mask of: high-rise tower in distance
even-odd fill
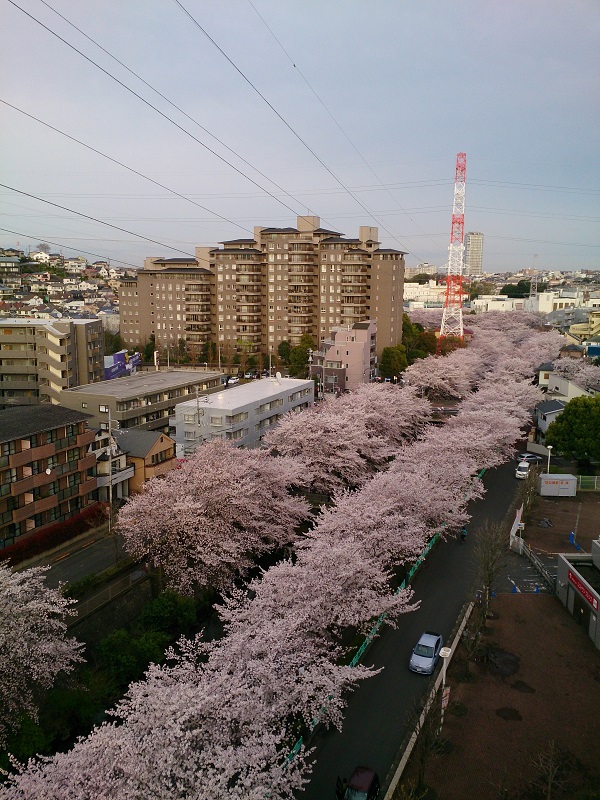
[[[467,232],[465,236],[465,270],[464,272],[466,277],[477,277],[482,275],[482,262],[484,234],[480,232]]]

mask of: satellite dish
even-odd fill
[[[50,475],[52,471],[51,468],[47,468],[45,471],[47,475]]]

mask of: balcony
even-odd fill
[[[82,472],[95,466],[97,460],[95,454],[91,453],[80,459],[77,463],[77,470]]]
[[[61,495],[54,495],[54,494],[29,503],[13,511],[13,522],[19,522],[38,513],[48,510],[57,506]]]
[[[37,447],[30,448],[17,453],[11,454],[9,457],[9,467],[19,467],[40,459],[47,458],[55,454],[55,443],[50,443]]]
[[[78,488],[78,492],[79,496],[84,496],[94,491],[97,487],[97,482],[95,477],[83,482],[77,487],[72,488]]]
[[[56,479],[56,474],[52,472],[49,476],[44,472],[32,475],[13,482],[10,485],[10,492],[12,496],[18,496],[48,483],[52,483]]]
[[[151,478],[160,476],[168,473],[175,468],[177,461],[174,457],[165,461],[155,465],[145,465],[145,479],[147,480]]]

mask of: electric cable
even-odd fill
[[[62,14],[55,9],[45,0],[38,0],[45,5],[45,6],[97,47],[122,67],[184,116],[233,155],[278,189],[291,200],[298,202],[297,198],[294,197],[272,179],[244,158],[213,133],[206,128],[197,120],[191,116],[122,61],[111,53],[94,39],[77,26]]]
[[[223,56],[234,69],[253,90],[262,99],[278,118],[293,135],[348,194],[369,216],[376,221],[391,238],[403,247],[405,247],[395,234],[388,230],[345,184],[296,131],[235,63],[183,5],[179,0],[172,0]],[[414,253],[407,251],[418,259],[420,258]]]
[[[412,218],[407,210],[401,205],[393,194],[390,188],[385,185],[382,180],[355,144],[321,97],[308,80],[293,58],[289,54],[281,42],[267,22],[257,9],[251,0],[247,1],[267,29],[277,44],[288,59],[298,74],[341,133],[367,168],[377,181],[380,188],[384,190],[398,207],[409,219],[413,224],[422,234],[427,235]]]
[[[116,258],[108,258],[100,254],[78,248],[73,248],[64,244],[51,241],[43,237],[35,236],[18,231],[14,231],[6,228],[0,228],[0,231],[31,239],[36,239],[41,242],[57,247],[65,249],[77,249],[77,252],[84,253],[101,259],[107,262],[107,263],[114,262],[132,267],[136,270],[139,270],[139,266]]]
[[[166,114],[92,59],[20,6],[13,0],[8,0],[9,3],[54,36],[126,90],[194,141],[266,194],[295,215],[299,214],[296,210],[289,206],[271,192],[203,142]]]
[[[119,231],[143,240],[153,243],[182,254],[189,258],[197,260],[197,257],[175,247],[128,230],[91,216],[50,201],[32,194],[1,183],[1,187],[60,209],[75,214],[84,218],[107,226]],[[204,260],[208,262],[208,259],[201,259]]]
[[[0,102],[19,112],[27,117],[75,142],[81,146],[99,155],[117,165],[148,181],[157,186],[213,215],[226,222],[247,232],[253,233],[250,230],[228,218],[223,216],[203,205],[159,182],[147,176],[142,173],[78,139],[23,110],[0,98]]]

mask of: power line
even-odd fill
[[[229,152],[238,158],[245,164],[278,189],[291,200],[298,202],[297,199],[290,194],[282,187],[256,167],[245,159],[236,151],[231,148],[224,142],[181,108],[118,58],[111,53],[94,39],[46,2],[46,0],[40,0],[44,5],[93,44],[146,86],[198,127],[205,133],[217,142]]]
[[[144,236],[112,224],[105,221],[52,202],[29,193],[0,183],[1,187],[60,209],[77,215],[89,220],[99,223],[128,234],[140,239],[156,244],[187,256],[187,257],[196,259],[195,255],[191,255],[185,251],[164,243]]]
[[[182,4],[179,0],[173,0],[176,4],[222,55],[241,77],[266,104],[293,135],[348,194],[373,219],[378,222],[388,235],[403,247],[405,247],[400,240],[379,221],[373,214],[356,196],[296,131],[244,73],[234,62]],[[415,253],[410,254],[419,258]]]
[[[62,243],[53,242],[41,236],[35,236],[28,234],[3,228],[0,228],[0,231],[18,236],[21,236],[30,239],[36,239],[41,242],[64,249],[67,247]],[[119,259],[106,257],[106,256],[89,251],[84,250],[80,248],[74,248],[69,245],[68,249],[94,256],[110,262],[111,261],[130,266],[138,270],[139,266]]]
[[[321,97],[311,84],[293,59],[262,15],[258,11],[252,1],[248,0],[249,4],[265,26],[275,41],[292,65],[294,69],[298,74],[341,133],[367,168],[378,182],[380,188],[384,189],[402,212],[406,214],[415,227],[423,233],[425,233],[410,216],[409,212],[401,205],[370,164],[363,155]]]
[[[129,166],[57,128],[32,115],[0,98],[0,102],[19,112],[20,113],[59,134],[75,142],[81,146],[97,154],[115,164],[123,168],[178,197],[227,222],[248,232],[252,232],[250,230],[206,207],[186,196],[149,177]]]
[[[12,0],[7,1],[55,37],[130,93],[198,144],[235,171],[277,202],[296,215],[298,212],[278,198],[271,192],[211,148],[139,94],[129,87],[119,79],[47,26],[22,8]]]

